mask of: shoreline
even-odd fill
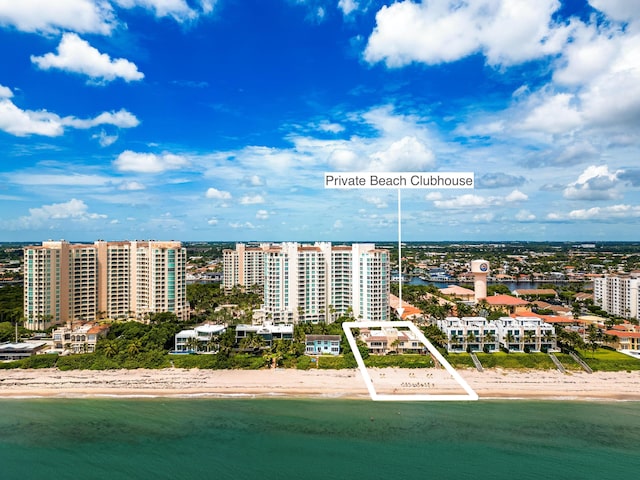
[[[60,371],[56,369],[15,369],[0,372],[0,399],[77,398],[280,398],[352,399],[366,400],[370,398],[359,370],[207,370],[170,368],[157,370],[142,369],[94,371],[80,370]],[[528,371],[500,369],[488,369],[483,372],[469,369],[458,369],[459,373],[482,400],[506,399],[519,400],[616,401],[640,401],[640,372],[574,372],[569,374],[542,370]],[[373,368],[369,372],[378,392],[392,394],[455,394],[464,392],[442,369],[423,369]]]

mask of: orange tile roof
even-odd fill
[[[509,295],[495,295],[493,296],[489,296],[484,300],[490,305],[498,305],[519,306],[523,306],[529,304],[529,302],[520,299]]]

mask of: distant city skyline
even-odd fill
[[[475,172],[475,190],[403,190],[402,195],[403,241],[637,241],[640,213],[640,0],[490,0],[399,2],[368,0],[65,0],[0,1],[0,152],[0,241],[173,239],[184,241],[279,241],[385,242],[397,240],[397,195],[394,189],[333,190],[323,188],[324,172]]]

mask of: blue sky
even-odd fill
[[[397,238],[397,193],[393,190],[332,190],[323,188],[323,172],[384,171],[475,172],[475,190],[406,190],[402,192],[402,238],[407,241],[466,240],[637,240],[640,215],[640,0],[445,0],[386,2],[365,0],[0,0],[0,241],[126,239],[237,240],[392,240]]]

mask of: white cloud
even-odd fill
[[[620,196],[618,189],[620,182],[618,175],[623,171],[610,172],[607,165],[597,166],[593,165],[586,168],[576,181],[569,184],[563,193],[565,198],[573,200],[608,200],[616,198]]]
[[[116,112],[104,112],[92,119],[79,119],[72,117],[66,117],[62,119],[65,126],[69,126],[80,129],[86,129],[101,125],[112,125],[121,128],[132,128],[138,126],[140,123],[136,116],[125,110],[122,109]]]
[[[371,196],[365,196],[363,199],[364,201],[373,205],[377,208],[387,208],[388,206],[387,201],[379,197]]]
[[[252,195],[254,196],[246,195],[248,196],[243,196],[240,200],[240,204],[245,205],[261,204],[265,202],[264,198],[260,195]]]
[[[317,127],[322,131],[332,133],[340,133],[344,131],[345,127],[337,123],[331,123],[327,121],[320,122]]]
[[[171,17],[179,22],[184,22],[196,19],[201,13],[206,15],[211,13],[215,5],[215,0],[200,0],[200,11],[191,8],[185,0],[114,0],[116,4],[124,8],[131,8],[140,7],[153,12],[156,17]]]
[[[344,226],[342,221],[340,220],[336,220],[333,225],[333,229],[342,229]]]
[[[425,200],[430,201],[441,200],[443,197],[441,192],[430,192],[425,195]]]
[[[356,0],[339,0],[338,4],[338,8],[342,11],[345,16],[347,16],[353,12],[358,10],[359,8],[359,2]]]
[[[531,212],[527,210],[521,210],[516,213],[515,218],[517,220],[521,222],[523,222],[532,221],[536,219],[536,215]]]
[[[54,33],[62,30],[88,33],[109,34],[116,24],[111,5],[105,0],[57,0],[53,1],[33,0],[0,0],[0,25],[10,25],[21,31],[32,32]]]
[[[123,109],[117,112],[104,112],[91,119],[79,119],[73,116],[63,117],[45,110],[34,111],[21,109],[8,99],[10,92],[6,87],[2,87],[0,98],[0,130],[17,136],[38,135],[53,137],[63,135],[65,127],[85,129],[108,124],[123,128],[130,128],[138,125],[139,121],[133,114]]]
[[[213,226],[218,224],[219,223],[218,219],[214,218],[212,218],[207,221],[208,226],[209,225],[211,225]]]
[[[74,198],[67,202],[42,206],[42,207],[29,209],[29,216],[20,217],[18,223],[21,228],[38,228],[53,220],[78,221],[83,221],[103,219],[108,217],[103,214],[90,213],[87,206],[82,200],[78,200]]]
[[[223,200],[228,200],[232,198],[232,195],[227,191],[222,191],[212,187],[207,190],[205,197],[210,199]]]
[[[531,130],[537,132],[546,132],[552,134],[567,132],[578,128],[582,126],[584,122],[582,114],[574,103],[577,101],[574,96],[575,95],[564,93],[550,95],[532,96],[529,106],[530,110],[526,117],[516,128],[526,130]],[[533,104],[539,102],[538,105]]]
[[[491,222],[494,218],[494,214],[489,212],[490,213],[487,213],[477,214],[473,216],[473,221],[479,223],[486,223]]]
[[[134,181],[126,181],[121,184],[119,188],[120,190],[131,191],[135,191],[144,190],[146,187],[142,184],[140,182]]]
[[[574,220],[607,220],[617,218],[636,217],[640,216],[640,206],[635,206],[620,204],[606,207],[595,207],[587,209],[580,209],[569,212],[568,217]]]
[[[107,147],[115,143],[119,139],[118,135],[109,135],[102,129],[99,133],[92,135],[91,139],[97,139],[101,147]]]
[[[435,158],[433,152],[423,145],[417,138],[406,136],[401,139],[393,143],[385,150],[371,155],[372,161],[370,166],[370,170],[375,171],[422,171],[432,166],[435,162]]]
[[[93,81],[89,83],[105,83],[120,78],[127,82],[141,80],[145,77],[143,73],[139,72],[135,64],[125,59],[111,59],[108,54],[101,53],[87,42],[74,33],[65,33],[57,49],[58,54],[48,53],[42,56],[31,56],[31,61],[43,70],[56,69],[86,75]]]
[[[263,220],[267,220],[270,216],[269,212],[266,210],[258,210],[256,214],[256,219]]]
[[[165,172],[171,170],[179,170],[189,165],[189,161],[183,156],[167,153],[159,155],[151,153],[139,153],[127,150],[119,155],[117,159],[113,162],[115,167],[120,171],[155,174]]]
[[[487,208],[492,207],[504,206],[507,203],[515,203],[527,200],[528,196],[518,190],[514,190],[504,197],[496,196],[489,196],[485,197],[474,194],[465,194],[455,197],[447,199],[443,199],[435,196],[426,199],[429,200],[433,199],[434,206],[438,208],[450,210]]]
[[[388,67],[399,67],[415,62],[425,63],[431,65],[458,60],[475,53],[483,52],[489,65],[511,65],[557,53],[564,44],[568,33],[568,27],[553,24],[552,16],[560,6],[559,0],[539,0],[535,2],[528,0],[468,0],[464,2],[451,0],[418,3],[403,1],[381,7],[376,16],[376,26],[368,41],[364,54],[364,59],[372,64],[383,60]]]
[[[249,182],[251,186],[262,186],[264,183],[262,179],[259,175],[253,175],[249,178]]]
[[[524,201],[528,199],[528,196],[522,192],[516,189],[506,196],[505,199],[508,202],[519,202]]]
[[[229,226],[234,229],[254,229],[257,227],[250,222],[232,222],[228,224],[230,225]]]
[[[640,0],[589,0],[589,4],[595,8],[601,11],[611,18],[615,20],[624,22],[634,20],[640,20]]]
[[[437,208],[448,209],[460,209],[484,207],[489,207],[494,200],[473,194],[465,194],[454,198],[442,200],[435,200],[434,204]]]
[[[11,98],[13,97],[13,93],[10,88],[6,87],[7,86],[0,85],[0,98]]]

